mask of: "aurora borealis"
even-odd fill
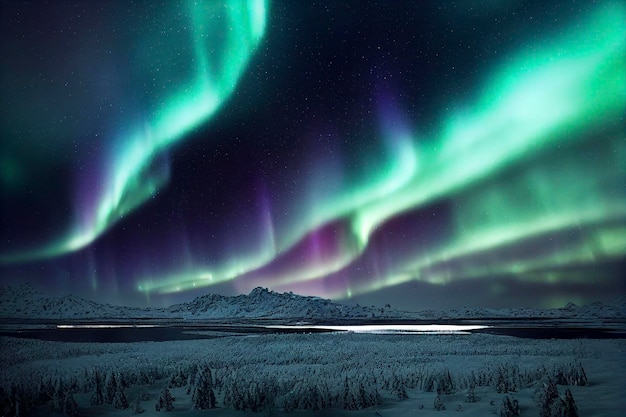
[[[218,2],[161,3],[163,24],[169,23],[169,32],[178,34],[174,36],[166,32],[157,33],[144,40],[140,39],[137,47],[148,56],[144,58],[131,57],[138,60],[147,59],[152,67],[142,75],[150,78],[154,84],[145,94],[141,112],[149,116],[126,122],[118,137],[111,138],[111,149],[105,152],[103,166],[97,174],[88,174],[87,182],[77,193],[76,224],[68,236],[41,249],[5,256],[7,262],[16,262],[45,257],[51,257],[78,250],[91,243],[127,213],[133,210],[155,194],[168,179],[167,167],[155,167],[158,154],[212,115],[232,92],[249,57],[263,35],[266,16],[265,0]],[[182,79],[179,84],[161,94],[156,87],[158,76],[158,85],[172,85],[174,76]],[[173,53],[177,57],[173,59],[164,56]],[[183,77],[179,72],[191,72]],[[164,78],[160,72],[168,72]]]
[[[1,282],[29,281],[52,291],[74,291],[89,297],[99,294],[114,302],[165,304],[208,292],[245,293],[255,287],[414,309],[442,306],[560,306],[567,302],[612,301],[626,293],[621,272],[626,265],[626,128],[626,6],[617,0],[592,3],[515,1],[501,2],[415,2],[317,3],[253,0],[166,2],[64,3],[63,8],[37,1],[2,4],[2,211]]]

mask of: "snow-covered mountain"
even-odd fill
[[[392,309],[388,307],[383,308],[354,305],[347,305],[314,296],[304,296],[291,293],[278,293],[264,288],[256,287],[248,295],[226,296],[211,294],[198,297],[192,301],[172,306],[166,310],[174,315],[181,315],[187,318],[213,318],[217,319],[234,317],[255,318],[324,320],[343,319],[403,319],[412,318],[412,313]]]
[[[570,302],[565,306],[561,308],[542,309],[520,308],[491,309],[483,308],[468,308],[456,309],[440,312],[440,318],[487,318],[510,319],[522,318],[526,319],[530,318],[541,319],[578,319],[582,320],[597,319],[619,319],[626,320],[626,303],[616,303],[608,304],[597,302],[581,306]]]
[[[384,319],[410,318],[409,313],[383,308],[352,306],[335,303],[330,300],[317,297],[302,296],[291,293],[278,293],[261,288],[256,288],[247,295],[227,296],[212,294],[201,296],[189,302],[174,305],[167,308],[136,308],[101,304],[72,295],[61,297],[48,297],[36,291],[29,284],[16,287],[0,288],[0,318],[37,319],[95,319],[99,318],[114,319],[142,318],[147,319],[238,319],[309,319],[324,320],[357,318]]]
[[[145,309],[124,307],[107,304],[101,304],[72,295],[61,297],[49,297],[38,291],[28,284],[24,284],[16,287],[0,288],[0,318],[55,319],[77,319],[112,318],[150,317],[151,309]]]
[[[196,298],[189,302],[173,305],[167,308],[142,308],[115,306],[108,304],[101,304],[72,295],[61,297],[49,297],[35,290],[29,285],[0,288],[0,319],[136,319],[199,320],[268,319],[313,320],[321,321],[354,319],[385,320],[401,320],[484,319],[488,318],[511,319],[531,318],[585,320],[626,320],[626,302],[612,304],[594,303],[579,307],[572,303],[558,309],[542,309],[514,308],[502,309],[466,308],[443,311],[430,310],[426,311],[410,312],[384,308],[342,304],[318,297],[296,295],[292,293],[279,293],[262,288],[255,288],[248,295],[228,296],[208,294]]]

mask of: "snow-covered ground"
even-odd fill
[[[9,330],[54,324],[120,322],[133,326],[137,320],[175,326],[181,333],[191,321],[191,332],[214,338],[123,343],[56,342],[0,335],[0,416],[31,415],[130,416],[140,407],[144,416],[157,415],[156,403],[167,406],[165,388],[174,398],[170,415],[183,416],[299,415],[342,416],[430,416],[453,415],[482,416],[623,416],[626,409],[626,339],[537,339],[478,333],[462,335],[382,334],[347,332],[310,333],[305,326],[296,333],[257,333],[256,324],[281,325],[299,323],[337,323],[353,325],[391,323],[403,330],[412,319],[436,322],[489,320],[522,326],[593,328],[588,334],[596,338],[605,327],[624,332],[624,304],[595,304],[579,307],[571,304],[561,309],[540,310],[522,309],[462,309],[444,312],[405,312],[387,308],[348,306],[315,297],[305,297],[289,293],[281,294],[259,288],[246,295],[231,297],[207,294],[190,302],[163,309],[143,309],[104,305],[76,297],[46,297],[27,286],[0,289],[0,329]],[[208,411],[193,408],[207,403],[210,393],[215,396],[215,408]],[[200,332],[203,321],[216,329]],[[225,331],[234,326],[238,332]],[[577,414],[570,409],[575,403]]]
[[[59,393],[72,393],[81,416],[127,416],[133,414],[133,404],[138,400],[146,416],[163,414],[154,411],[161,391],[167,386],[175,399],[171,416],[204,416],[208,411],[192,409],[193,386],[198,369],[209,368],[212,376],[211,387],[218,399],[211,415],[232,416],[250,415],[395,416],[421,415],[426,416],[456,415],[479,416],[499,415],[504,398],[518,401],[522,416],[539,416],[538,397],[549,378],[558,383],[559,394],[564,397],[566,388],[571,390],[580,416],[622,416],[626,406],[626,360],[626,340],[538,340],[480,334],[423,336],[344,333],[274,334],[224,337],[204,340],[132,343],[68,343],[1,337],[2,351],[0,381],[8,397],[11,385],[20,387],[20,396],[39,405],[30,408],[32,416],[57,415],[52,410]],[[129,404],[129,409],[116,409],[110,404],[91,405],[91,400],[96,390],[96,372],[105,391],[106,381],[115,375]],[[433,404],[438,395],[446,410],[436,411]],[[473,385],[476,402],[467,402],[467,396]]]

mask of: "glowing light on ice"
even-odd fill
[[[485,329],[492,326],[480,325],[441,325],[435,324],[429,325],[393,324],[385,324],[381,325],[296,325],[292,326],[286,325],[281,325],[267,326],[268,328],[283,329],[317,330],[346,331],[357,333],[391,334],[398,333],[415,333],[438,334],[463,334],[475,330]]]
[[[58,329],[105,329],[128,328],[150,328],[159,327],[158,325],[142,324],[144,325],[122,324],[71,324],[62,324],[55,327]]]

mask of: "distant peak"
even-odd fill
[[[578,308],[578,306],[574,303],[570,301],[565,305],[564,309],[570,310]]]
[[[249,293],[249,296],[256,296],[269,294],[274,292],[267,289],[268,288],[256,287]]]

